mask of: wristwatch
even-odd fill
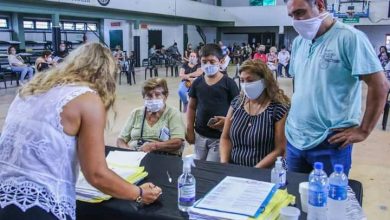
[[[138,187],[140,191],[140,193],[138,197],[137,197],[135,201],[138,205],[142,205],[143,204],[142,195],[143,195],[143,191],[141,187]]]

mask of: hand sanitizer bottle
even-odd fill
[[[191,173],[191,167],[193,166],[195,167],[193,155],[189,155],[183,158],[183,171],[182,175],[178,178],[178,207],[180,211],[187,212],[189,208],[193,206],[195,202],[196,188],[196,182],[195,178]]]
[[[282,157],[277,157],[277,159],[275,163],[275,167],[272,169],[271,174],[271,182],[276,184],[278,188],[283,187],[286,185],[286,170],[283,168],[282,163]]]

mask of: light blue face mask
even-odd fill
[[[201,68],[205,74],[206,76],[211,77],[215,75],[219,70],[220,67],[219,64],[203,64],[202,63]]]

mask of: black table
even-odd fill
[[[77,220],[90,219],[97,220],[148,219],[163,220],[174,219],[188,219],[188,215],[179,211],[177,207],[177,180],[182,171],[182,162],[181,158],[173,156],[168,156],[150,153],[142,160],[141,164],[149,174],[145,181],[152,182],[162,188],[163,194],[157,202],[151,205],[138,208],[134,202],[116,199],[112,199],[97,204],[93,204],[77,201]],[[225,176],[231,176],[247,178],[264,181],[270,181],[270,170],[266,169],[259,169],[228,164],[222,164],[213,162],[199,161],[195,161],[196,167],[192,168],[192,172],[196,179],[196,198],[198,199],[202,197],[222,180]],[[300,204],[300,198],[298,190],[299,183],[308,180],[308,175],[299,173],[287,172],[287,179],[288,182],[287,186],[288,192],[296,196],[296,206],[301,209]],[[355,193],[360,205],[362,202],[363,189],[360,182],[350,179],[349,184]],[[168,171],[173,180],[170,184],[166,172]],[[111,150],[123,150],[116,148],[108,147],[106,153]],[[301,213],[301,219],[306,219],[305,213]]]

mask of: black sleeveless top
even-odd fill
[[[232,142],[232,148],[230,162],[234,164],[253,167],[271,152],[275,149],[275,123],[283,118],[288,111],[288,107],[279,103],[271,102],[267,108],[260,114],[252,116],[247,113],[244,108],[244,103],[238,95],[231,103],[233,110],[232,122],[230,130],[230,138]]]

